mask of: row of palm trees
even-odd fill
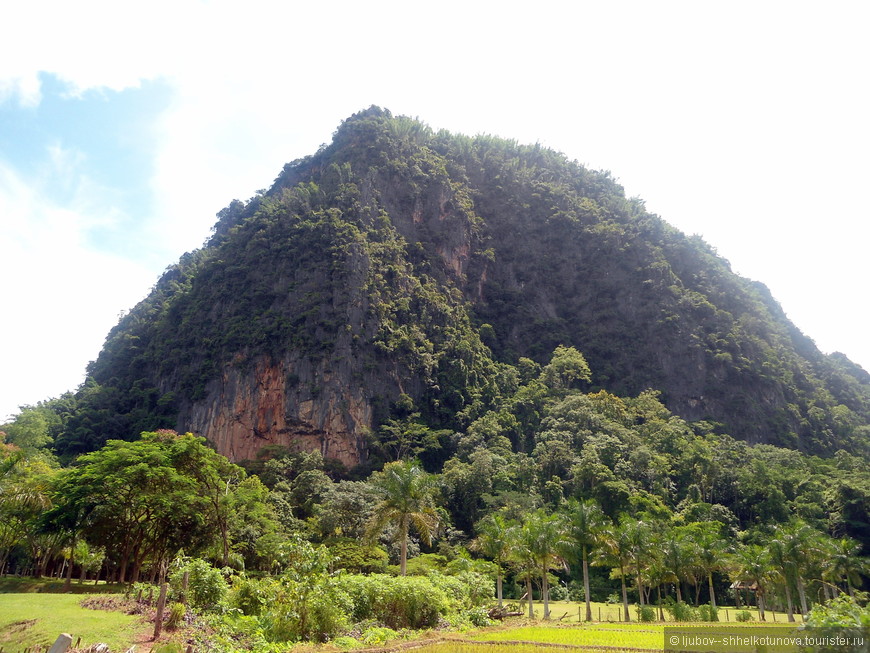
[[[683,602],[683,589],[691,585],[695,590],[694,603],[698,604],[702,587],[706,586],[711,607],[717,607],[715,576],[723,576],[754,588],[761,621],[765,620],[765,597],[774,590],[783,594],[790,622],[795,620],[793,589],[797,592],[801,613],[806,617],[809,607],[807,586],[811,584],[819,593],[819,600],[831,598],[842,590],[854,595],[854,587],[861,584],[861,575],[868,573],[868,561],[860,556],[861,544],[849,538],[834,539],[798,521],[774,527],[765,539],[766,544],[743,544],[724,533],[720,522],[701,522],[675,526],[664,521],[646,521],[623,516],[616,522],[611,521],[595,502],[570,500],[557,514],[537,509],[521,521],[510,521],[497,514],[486,517],[479,523],[474,548],[498,567],[497,598],[501,607],[503,576],[507,569],[512,569],[525,581],[528,600],[529,618],[533,617],[532,580],[537,579],[540,584],[544,620],[550,617],[548,576],[551,571],[576,566],[582,571],[587,621],[592,619],[589,565],[610,567],[612,577],[620,579],[624,621],[629,621],[628,587],[632,584],[641,607],[652,604],[651,595],[655,590],[661,619],[662,592],[673,586],[677,602]]]
[[[651,604],[651,592],[655,590],[661,620],[662,592],[674,587],[676,601],[683,602],[683,589],[694,587],[694,604],[698,604],[703,586],[707,587],[711,607],[717,608],[715,577],[720,575],[754,588],[760,620],[765,621],[765,598],[772,592],[783,595],[790,622],[794,620],[794,591],[797,595],[802,615],[807,616],[809,605],[807,586],[819,590],[818,600],[830,599],[843,590],[852,595],[870,569],[866,558],[861,557],[861,544],[849,538],[834,539],[800,521],[774,526],[757,539],[764,544],[743,544],[720,522],[698,522],[674,525],[670,520],[637,519],[624,514],[614,523],[594,500],[571,500],[554,514],[541,509],[526,514],[522,520],[510,520],[498,512],[479,521],[473,549],[493,562],[497,568],[496,590],[499,607],[503,606],[503,584],[505,572],[512,569],[525,584],[530,618],[534,616],[532,596],[533,582],[538,581],[541,591],[544,619],[549,619],[549,572],[579,567],[582,573],[587,621],[592,619],[589,565],[610,567],[612,577],[620,579],[624,621],[629,621],[628,587],[632,584],[641,607]],[[436,509],[437,481],[414,463],[401,461],[387,464],[371,481],[382,495],[369,527],[369,535],[375,537],[391,524],[400,545],[400,574],[405,575],[409,532],[412,525],[425,543],[430,543],[439,525],[439,514]]]

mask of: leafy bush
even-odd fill
[[[359,640],[349,636],[339,636],[332,640],[331,644],[338,648],[343,649],[351,649],[360,647],[362,645]]]
[[[259,615],[269,600],[270,596],[274,595],[274,584],[267,580],[260,581],[248,578],[237,578],[230,589],[228,601],[230,606],[239,610],[245,615]]]
[[[715,622],[719,621],[718,616],[718,610],[713,605],[705,604],[697,607],[700,622],[701,621],[710,622]]]
[[[173,597],[182,601],[186,598],[188,604],[192,607],[207,610],[213,609],[223,602],[228,590],[228,586],[221,571],[211,566],[207,561],[200,559],[180,558],[174,564],[174,569],[170,576],[170,583]],[[185,572],[189,573],[186,597],[183,588],[183,580]]]
[[[169,614],[166,624],[167,630],[175,630],[182,622],[186,614],[186,608],[182,603],[174,602],[170,605]]]
[[[182,645],[178,643],[173,643],[158,645],[152,649],[152,653],[183,653],[184,649]]]
[[[365,630],[360,637],[360,641],[364,644],[370,646],[379,646],[399,637],[399,633],[390,628],[384,627],[372,627]]]
[[[448,616],[447,620],[451,627],[461,630],[490,626],[497,622],[489,618],[488,611],[482,607],[476,607]]]
[[[343,592],[321,588],[326,591],[311,592],[304,600],[296,601],[289,597],[261,616],[260,621],[263,625],[263,633],[269,641],[278,642],[297,641],[301,640],[326,641],[347,630],[350,625],[348,617],[351,607],[350,599]]]
[[[481,605],[493,597],[493,590],[492,581],[488,576],[472,571],[465,571],[455,575],[446,575],[435,573],[429,574],[427,578],[433,585],[444,590],[454,603],[453,609],[469,608]]]
[[[354,606],[353,617],[355,621],[374,618],[392,628],[420,628],[431,627],[437,624],[439,615],[446,613],[450,600],[443,588],[437,587],[426,577],[393,577],[382,575],[366,576],[347,576],[340,580],[342,586],[351,596]]]
[[[549,589],[549,599],[555,601],[560,601],[565,600],[568,596],[568,590],[563,586],[559,584],[552,584]]]
[[[736,613],[735,617],[736,621],[741,622],[748,622],[753,620],[753,614],[746,610],[741,610]]]
[[[843,594],[825,604],[820,604],[813,607],[808,616],[807,626],[813,628],[835,628],[858,629],[870,629],[870,604],[862,607],[853,599],[847,595]]]
[[[636,606],[637,610],[637,615],[638,621],[645,622],[652,622],[656,620],[656,611],[653,606],[647,605],[641,606]]]
[[[681,601],[667,603],[665,606],[666,611],[671,615],[673,621],[680,622],[698,621],[700,617],[698,610]]]

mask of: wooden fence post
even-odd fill
[[[49,650],[48,653],[65,653],[70,647],[72,643],[72,636],[65,633],[60,635]]]
[[[157,640],[159,638],[162,631],[163,621],[163,613],[165,607],[168,583],[162,582],[160,589],[160,593],[158,599],[153,640]]]
[[[189,582],[190,572],[186,570],[183,575],[182,584],[182,603],[186,606],[188,601],[187,596]]]

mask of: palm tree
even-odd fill
[[[503,583],[504,565],[508,559],[511,544],[510,535],[511,522],[508,522],[501,514],[494,514],[486,517],[477,524],[478,537],[472,543],[472,548],[495,562],[497,570],[497,598],[499,607],[503,607]]]
[[[784,587],[788,614],[788,621],[794,622],[794,606],[791,590],[793,586],[798,588],[799,593],[802,603],[803,615],[807,614],[804,608],[806,602],[803,582],[801,576],[801,567],[805,559],[805,554],[802,549],[805,545],[808,534],[806,525],[799,522],[793,522],[785,525],[780,524],[775,527],[773,536],[769,543],[768,548],[773,566]]]
[[[572,556],[576,561],[578,549],[582,568],[587,621],[592,621],[591,600],[588,567],[588,556],[590,549],[598,545],[600,533],[608,522],[608,519],[596,502],[592,500],[580,502],[571,499],[566,507],[567,530],[566,534],[568,546],[573,549]]]
[[[634,567],[634,571],[639,603],[642,608],[645,604],[645,598],[643,580],[643,575],[651,559],[649,552],[652,538],[652,534],[649,524],[640,520],[627,519],[620,525],[625,531],[624,535],[627,541],[629,554]]]
[[[770,549],[775,564],[784,582],[786,595],[789,611],[789,621],[794,621],[793,608],[790,587],[793,583],[798,591],[803,620],[807,619],[808,609],[804,579],[805,573],[811,565],[818,552],[823,548],[819,537],[820,533],[801,521],[794,521],[785,525],[778,525],[775,530]]]
[[[528,556],[533,562],[542,578],[542,598],[544,605],[543,617],[546,621],[550,618],[548,572],[564,563],[562,555],[564,535],[565,531],[563,521],[559,515],[549,514],[540,509],[529,515],[521,529],[521,539]]]
[[[686,537],[680,527],[666,530],[658,543],[661,556],[661,562],[664,570],[663,581],[674,583],[678,603],[683,601],[681,589],[682,581],[685,580],[688,568],[691,562],[690,557],[690,548],[686,541]]]
[[[506,535],[509,545],[508,557],[518,574],[526,580],[526,595],[528,602],[528,619],[534,619],[532,577],[536,570],[536,565],[526,533],[526,529],[517,525],[513,525],[508,528]]]
[[[696,546],[696,563],[708,582],[710,604],[714,611],[717,607],[713,579],[713,573],[721,570],[725,565],[727,550],[727,543],[719,534],[720,523],[714,522],[705,522],[697,524],[693,539]]]
[[[397,527],[396,537],[400,543],[400,575],[406,575],[407,557],[407,545],[410,528],[412,524],[426,545],[431,543],[432,537],[439,523],[439,518],[434,506],[437,488],[434,477],[423,470],[416,462],[397,461],[386,464],[382,471],[374,474],[371,482],[381,496],[381,500],[376,506],[367,530],[369,537],[377,537],[389,523],[395,523]]]
[[[611,525],[601,531],[601,547],[599,551],[599,564],[609,565],[618,571],[621,582],[622,598],[624,613],[624,621],[631,621],[630,616],[627,597],[626,574],[632,558],[629,538],[627,536],[626,521],[618,525]]]
[[[854,585],[861,584],[861,574],[866,573],[868,569],[867,561],[860,557],[862,545],[854,539],[848,537],[832,540],[829,561],[829,567],[835,582],[845,582],[849,595],[854,598]]]
[[[751,545],[738,548],[731,558],[731,579],[754,583],[756,587],[755,592],[760,621],[766,621],[764,597],[767,584],[773,572],[771,558],[766,549],[759,545]]]

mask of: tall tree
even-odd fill
[[[832,540],[829,556],[829,567],[835,582],[845,583],[849,595],[854,598],[854,589],[856,585],[860,585],[862,574],[866,574],[870,568],[866,559],[860,556],[862,548],[860,543],[848,537]]]
[[[700,522],[691,525],[691,537],[695,547],[696,562],[702,575],[707,581],[711,606],[716,609],[717,605],[713,578],[713,574],[723,569],[727,561],[728,544],[720,533],[721,524],[717,522]]]
[[[565,509],[566,525],[566,537],[565,541],[569,549],[566,556],[581,562],[587,621],[592,621],[591,596],[588,566],[589,554],[599,543],[600,534],[609,521],[599,505],[594,500],[579,501],[572,499],[568,503]]]
[[[503,586],[504,565],[508,560],[511,544],[509,531],[512,525],[501,514],[491,514],[478,522],[477,529],[478,535],[472,544],[474,549],[492,560],[496,566],[497,579],[497,599],[499,608],[503,606]]]
[[[57,499],[64,501],[67,513],[88,514],[83,533],[89,542],[106,546],[107,552],[117,566],[119,582],[125,582],[132,567],[131,579],[135,582],[145,561],[164,559],[183,547],[188,550],[200,548],[209,543],[213,529],[207,518],[209,507],[202,495],[196,478],[188,474],[178,459],[179,453],[193,443],[204,448],[203,440],[188,434],[179,436],[173,430],[143,434],[140,439],[132,442],[111,440],[101,450],[79,457],[78,466],[69,470],[64,485],[70,491]]]
[[[750,583],[755,585],[755,593],[760,622],[766,621],[765,606],[765,593],[773,571],[771,558],[767,549],[760,545],[739,546],[730,558],[730,576],[732,580]]]
[[[632,558],[631,543],[628,534],[627,522],[616,525],[610,525],[601,532],[601,546],[598,559],[600,564],[611,566],[614,572],[618,572],[621,583],[621,589],[623,608],[623,618],[625,622],[631,621],[628,603],[626,578]]]
[[[540,509],[528,515],[521,528],[521,538],[530,558],[534,561],[541,578],[542,599],[544,607],[543,618],[548,621],[550,617],[549,604],[549,589],[548,576],[551,569],[557,568],[565,562],[561,553],[564,549],[563,541],[565,536],[565,530],[563,521],[560,515],[547,513]]]
[[[375,507],[374,513],[368,527],[369,537],[377,537],[388,524],[395,524],[397,529],[396,536],[400,544],[400,572],[402,576],[406,575],[408,537],[412,525],[424,542],[430,544],[440,520],[435,509],[435,497],[437,490],[435,477],[425,472],[416,462],[398,461],[386,464],[384,469],[372,476],[371,483],[380,495],[380,501]]]

